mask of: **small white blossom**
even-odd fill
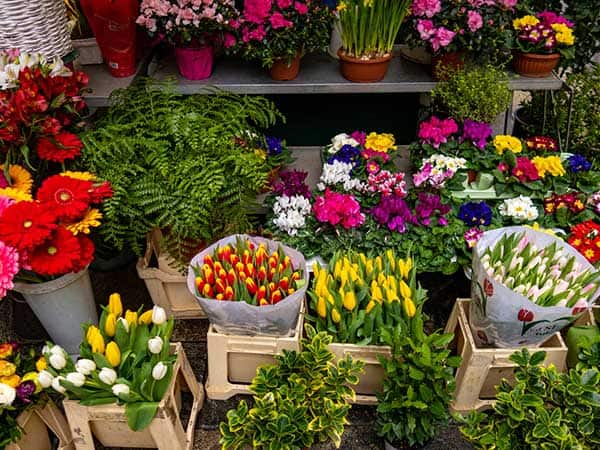
[[[517,221],[529,221],[537,219],[539,213],[532,201],[531,198],[520,195],[521,196],[511,199],[506,199],[499,207],[499,211],[501,215],[512,218]]]
[[[308,199],[299,195],[295,195],[290,197],[286,196],[281,196],[277,198],[273,206],[274,217],[273,222],[279,229],[286,232],[290,235],[296,235],[298,230],[304,226],[306,222],[306,217],[311,213],[311,206]]]
[[[342,184],[345,191],[355,190],[364,191],[367,187],[367,185],[358,179],[351,176],[351,172],[354,167],[352,163],[346,163],[339,161],[335,161],[332,163],[323,165],[322,173],[320,178],[321,184],[316,187],[323,191],[325,186],[331,186],[339,184]]]
[[[347,134],[346,133],[342,133],[332,137],[331,144],[328,149],[328,153],[333,154],[337,153],[344,145],[349,145],[353,147],[359,146],[358,142]]]

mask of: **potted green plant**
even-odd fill
[[[254,406],[250,407],[243,399],[234,410],[227,411],[227,421],[220,424],[222,449],[244,449],[248,447],[259,449],[280,449],[301,450],[318,443],[330,440],[339,448],[350,405],[349,401],[354,398],[354,392],[350,386],[358,383],[358,375],[363,366],[362,362],[353,360],[349,355],[334,364],[334,356],[326,347],[333,339],[324,332],[317,333],[310,325],[306,325],[306,338],[302,340],[301,352],[285,351],[276,357],[277,365],[260,366],[250,388],[254,395]]]
[[[410,4],[410,0],[375,0],[371,1],[355,0],[348,0],[338,4],[337,9],[341,26],[342,46],[338,51],[341,73],[347,79],[354,82],[377,82],[384,78],[391,60],[393,47],[396,37],[406,15]]]
[[[596,367],[579,371],[572,368],[568,373],[559,373],[554,366],[546,367],[540,366],[547,353],[541,351],[530,354],[526,348],[509,357],[518,366],[515,370],[516,385],[512,386],[504,379],[497,388],[497,400],[491,412],[471,412],[465,420],[460,432],[478,449],[503,449],[524,450],[534,448],[561,449],[584,449],[597,448],[600,444],[600,403],[599,399],[600,373]]]
[[[377,409],[377,429],[380,436],[384,437],[387,449],[402,448],[414,448],[425,444],[434,437],[437,429],[448,422],[450,418],[449,407],[455,387],[454,371],[460,364],[461,356],[450,356],[451,352],[447,347],[454,337],[452,333],[442,334],[438,332],[425,334],[422,308],[424,303],[420,303],[411,321],[400,322],[393,328],[382,328],[381,336],[385,343],[391,347],[392,358],[379,357],[386,374],[383,384],[383,392],[377,395],[379,402]]]

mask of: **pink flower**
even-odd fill
[[[519,0],[498,0],[498,3],[505,7],[505,8],[509,8],[511,9],[515,7],[517,5],[518,1]]]
[[[318,221],[329,223],[334,226],[340,224],[346,229],[355,228],[363,224],[365,220],[365,216],[361,213],[359,204],[353,196],[349,194],[342,194],[326,189],[324,196],[316,196],[313,210]]]
[[[437,28],[437,30],[435,35],[431,41],[432,48],[436,53],[440,48],[447,47],[451,43],[456,33],[451,31],[444,27]]]
[[[246,21],[258,24],[262,24],[268,17],[271,10],[272,4],[272,0],[244,0],[244,9],[243,14],[246,20]]]
[[[0,299],[6,295],[7,291],[12,289],[14,287],[13,280],[14,276],[19,272],[19,255],[16,249],[5,244],[4,242],[0,241]]]
[[[421,39],[427,41],[435,35],[436,30],[432,21],[425,19],[418,19],[416,27]]]
[[[308,9],[307,4],[296,1],[294,5],[294,7],[298,13],[298,14],[302,15],[306,15],[308,13]]]
[[[419,127],[418,137],[424,143],[432,145],[436,148],[439,148],[440,144],[445,143],[451,135],[458,132],[458,126],[453,119],[446,119],[442,120],[435,116],[432,116],[430,120],[422,122]]]
[[[294,0],[277,0],[277,7],[281,9],[285,9],[290,7],[292,5],[293,1]]]
[[[469,248],[474,248],[479,240],[483,234],[483,231],[478,228],[475,227],[468,230],[464,233],[464,238]]]
[[[367,160],[374,159],[379,159],[383,162],[385,163],[385,162],[389,161],[390,157],[388,153],[380,152],[370,149],[366,149],[361,152],[361,156],[365,159]]]
[[[235,36],[230,33],[225,33],[224,40],[224,46],[225,48],[229,48],[233,47],[236,43],[237,42]]]
[[[229,21],[229,26],[233,29],[238,29],[240,26],[241,25],[239,21],[235,19],[233,19]]]
[[[526,157],[518,157],[516,166],[512,170],[512,175],[519,179],[520,182],[525,182],[534,181],[539,179],[539,174],[537,169],[535,165]]]
[[[0,196],[0,218],[6,209],[7,208],[14,203],[14,200],[13,200],[9,198],[8,197]]]
[[[366,139],[366,132],[365,132],[357,130],[350,134],[350,137],[357,141],[360,145],[365,145]]]
[[[467,23],[469,28],[471,32],[474,32],[480,29],[483,25],[483,21],[482,17],[478,12],[470,10],[467,15],[468,17]]]
[[[273,29],[286,28],[292,27],[294,24],[290,21],[284,18],[284,16],[279,12],[274,12],[270,19],[269,19]]]
[[[414,0],[413,2],[412,9],[413,15],[417,17],[422,17],[424,16],[430,18],[442,10],[441,0]]]
[[[266,36],[266,32],[263,25],[259,25],[259,26],[248,34],[249,39],[259,41],[263,40]]]
[[[503,172],[509,169],[508,163],[502,162],[498,164],[497,169],[501,172]]]

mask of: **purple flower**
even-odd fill
[[[431,222],[431,218],[437,213],[441,216],[446,215],[451,210],[450,206],[442,203],[440,195],[424,193],[419,193],[415,209],[416,214],[419,219],[419,221],[422,225],[429,226]]]
[[[305,182],[308,172],[303,171],[294,170],[290,171],[283,171],[279,173],[279,180],[274,183],[273,190],[276,194],[280,196],[284,195],[290,197],[295,195],[299,195],[310,199],[312,195],[309,188]]]
[[[479,122],[468,119],[466,119],[464,123],[463,129],[463,133],[461,141],[468,140],[472,142],[476,146],[480,149],[484,149],[487,143],[487,139],[491,136],[493,130],[489,124],[483,122]]]
[[[339,161],[345,163],[351,163],[356,166],[359,159],[361,153],[360,148],[356,147],[347,144],[342,146],[340,150],[332,156],[328,158],[327,163],[332,165],[335,161]]]
[[[588,171],[592,168],[592,164],[583,156],[579,154],[573,154],[568,158],[569,170],[575,173],[583,171]]]
[[[464,233],[464,238],[469,248],[474,248],[477,243],[483,234],[483,231],[478,228],[471,228]]]
[[[468,226],[475,226],[482,225],[486,226],[491,223],[492,215],[492,209],[484,202],[469,202],[462,205],[459,210],[458,217],[461,220]]]
[[[537,14],[537,18],[541,20],[545,24],[549,26],[553,24],[563,24],[571,28],[574,26],[574,23],[559,15],[553,12],[545,10],[541,13]]]
[[[36,386],[34,382],[29,380],[20,384],[16,389],[16,394],[19,399],[24,403],[30,403],[31,401],[30,397],[36,391]]]
[[[403,198],[395,195],[382,196],[380,203],[370,210],[370,213],[377,222],[388,227],[392,231],[403,233],[406,231],[406,224],[411,224],[418,225],[417,219],[412,212]]]
[[[268,154],[271,156],[277,155],[281,154],[282,150],[282,140],[278,138],[274,137],[266,137],[266,142],[268,150]]]
[[[366,141],[367,133],[362,131],[356,130],[350,134],[350,137],[357,141],[361,146],[364,146]]]

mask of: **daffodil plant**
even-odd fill
[[[371,258],[362,253],[336,253],[328,265],[329,269],[323,268],[317,263],[313,267],[314,274],[313,285],[309,293],[310,313],[309,320],[314,322],[318,331],[326,331],[334,337],[334,342],[377,345],[382,344],[380,333],[383,327],[395,327],[399,322],[410,323],[415,316],[419,306],[426,300],[426,291],[417,285],[415,264],[410,256],[404,259],[398,258],[393,250],[387,250],[384,255]]]
[[[51,387],[56,391],[87,406],[117,403],[126,405],[125,410],[130,428],[135,431],[145,429],[154,418],[158,407],[171,381],[175,356],[170,353],[169,341],[174,325],[173,319],[168,319],[164,310],[156,305],[152,310],[123,311],[120,295],[116,293],[110,296],[108,306],[104,306],[98,326],[82,323],[84,338],[80,346],[80,359],[74,364],[61,346],[49,344],[42,350],[48,367],[38,373],[38,381],[45,388]]]

